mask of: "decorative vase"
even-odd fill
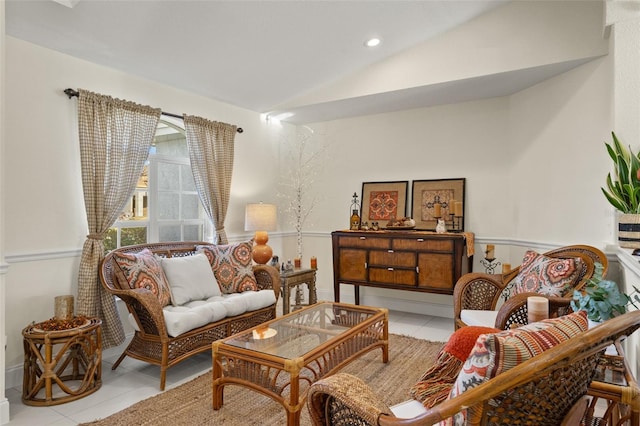
[[[640,214],[623,213],[619,216],[618,225],[618,242],[620,247],[625,248],[640,248]]]

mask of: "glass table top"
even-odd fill
[[[255,351],[287,359],[298,358],[313,350],[331,339],[348,332],[354,327],[381,311],[377,309],[359,306],[327,302],[322,302],[273,320],[255,328],[242,332],[224,340],[225,344]]]

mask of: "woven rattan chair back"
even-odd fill
[[[460,318],[462,310],[497,310],[502,292],[505,288],[520,272],[520,265],[507,273],[503,274],[472,273],[466,274],[459,279],[454,289],[454,317],[456,329],[466,325]],[[605,254],[600,250],[594,247],[586,245],[571,245],[549,251],[543,254],[548,257],[564,259],[569,258],[582,258],[581,267],[573,291],[581,289],[597,270],[596,265],[600,264],[602,276],[606,276],[608,269],[608,261]],[[512,324],[521,325],[527,323],[526,298],[533,294],[522,294],[509,301],[499,308],[499,314],[494,326],[503,329],[510,328]],[[562,297],[550,298],[550,316],[555,316],[567,313],[573,292],[569,293]]]
[[[530,424],[540,426],[559,426],[575,405],[580,404],[594,375],[603,352],[611,344],[620,345],[620,340],[634,332],[640,325],[640,311],[634,311],[612,319],[597,327],[590,329],[462,394],[439,404],[414,419],[400,419],[393,416],[382,400],[357,377],[342,373],[321,380],[310,387],[308,398],[308,408],[314,425],[379,425],[383,426],[416,425],[432,425],[450,417],[468,407],[482,406],[482,425]]]

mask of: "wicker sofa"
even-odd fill
[[[174,261],[178,258],[189,261],[186,257],[198,254],[203,247],[216,249],[230,246],[213,246],[209,243],[201,242],[172,242],[168,243],[154,243],[122,247],[107,254],[100,267],[100,280],[105,289],[125,302],[135,333],[129,345],[111,368],[116,369],[123,359],[127,356],[160,366],[160,389],[164,391],[167,369],[196,354],[209,350],[212,342],[230,335],[253,327],[276,317],[276,304],[280,291],[280,282],[279,273],[276,268],[265,265],[253,265],[253,273],[258,291],[248,291],[235,294],[224,294],[201,301],[194,301],[178,307],[171,304],[145,286],[133,287],[123,275],[120,259],[127,257],[137,259],[142,252],[147,255],[151,252],[153,258],[170,259]],[[175,329],[175,326],[185,328],[184,323],[197,324],[189,321],[194,315],[209,314],[215,311],[223,313],[214,315],[215,320],[203,325],[198,325],[188,330]],[[243,309],[226,309],[239,301]],[[136,270],[140,276],[140,268],[139,264],[128,269]],[[213,260],[207,255],[213,266]]]

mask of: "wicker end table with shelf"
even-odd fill
[[[24,370],[22,400],[24,404],[35,406],[48,406],[60,404],[76,400],[97,391],[101,386],[102,351],[101,320],[96,318],[88,318],[86,324],[68,330],[52,331],[45,331],[38,328],[38,324],[29,325],[22,331],[24,348]]]
[[[584,424],[594,426],[621,426],[625,425],[634,426],[640,425],[640,388],[630,369],[621,346],[618,342],[616,345],[617,355],[605,354],[601,357],[597,372],[588,389],[588,395],[592,397],[589,407],[585,415]],[[597,414],[599,401],[605,401],[605,407],[604,413]]]
[[[316,269],[301,268],[297,268],[291,271],[285,271],[281,273],[281,284],[283,303],[283,316],[289,313],[291,308],[290,299],[292,289],[296,287],[295,302],[293,306],[293,310],[297,310],[305,306],[311,305],[317,303],[316,278]],[[297,290],[301,284],[306,284],[308,291],[308,304],[302,304],[301,295]]]

